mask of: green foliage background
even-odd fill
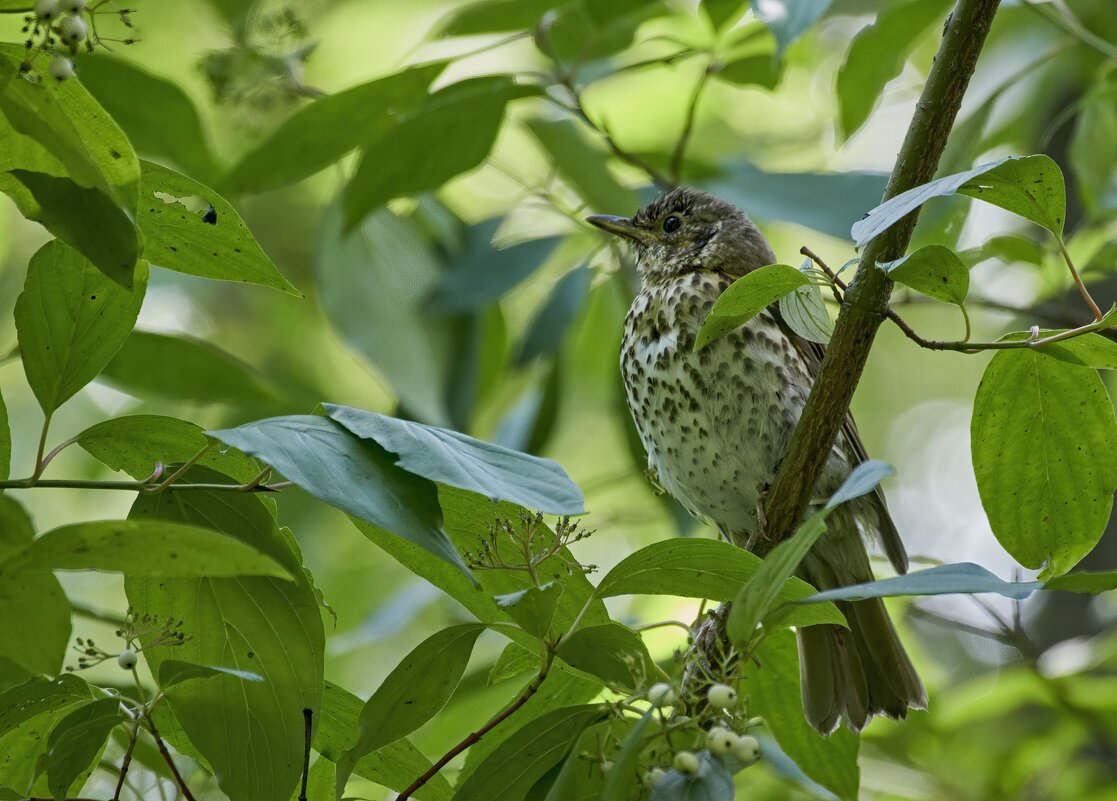
[[[310,415],[321,402],[350,405],[457,430],[559,462],[583,491],[592,537],[574,545],[574,557],[605,571],[639,548],[680,535],[711,537],[647,482],[620,392],[617,355],[622,320],[637,277],[622,255],[579,221],[586,212],[630,214],[653,193],[648,173],[669,174],[700,82],[681,178],[735,201],[760,223],[781,261],[797,265],[804,244],[836,266],[856,257],[849,226],[877,204],[951,5],[943,0],[786,2],[787,20],[750,20],[716,43],[708,18],[732,24],[746,4],[587,0],[549,27],[550,46],[583,90],[581,119],[556,81],[530,32],[553,3],[529,0],[477,3],[306,0],[292,5],[215,0],[208,3],[137,3],[138,43],[77,58],[78,78],[125,134],[141,161],[93,169],[79,159],[61,165],[74,181],[58,183],[57,161],[0,177],[0,274],[0,386],[11,427],[12,477],[32,472],[44,407],[51,416],[51,446],[112,417],[163,414],[216,431],[274,415]],[[217,492],[178,505],[97,490],[36,489],[0,497],[1,547],[26,539],[16,497],[42,532],[80,521],[129,518],[146,568],[116,563],[127,576],[70,571],[0,588],[12,618],[0,623],[0,690],[54,671],[67,632],[60,591],[74,604],[73,633],[107,646],[128,598],[173,611],[192,593],[212,592],[191,614],[230,635],[236,627],[219,613],[274,592],[303,637],[269,644],[306,662],[267,680],[313,706],[328,698],[335,731],[357,732],[361,707],[409,650],[437,635],[479,638],[443,713],[360,763],[398,789],[510,700],[524,683],[503,636],[471,625],[497,616],[487,595],[468,605],[467,578],[420,549],[383,551],[388,523],[357,525],[297,487],[277,497],[279,528],[250,504],[228,510]],[[1021,603],[995,596],[897,600],[890,606],[931,692],[931,709],[902,723],[875,721],[860,742],[860,796],[875,799],[1107,799],[1117,794],[1117,609],[1110,595],[1034,594]],[[1031,579],[1043,564],[1117,569],[1117,537],[1107,527],[1114,481],[1110,401],[1098,393],[1087,417],[1060,421],[1090,443],[1068,482],[1097,489],[1090,501],[1075,505],[1058,552],[1042,539],[1043,500],[1030,505],[1030,450],[1021,442],[1020,474],[969,456],[970,417],[990,357],[925,351],[885,324],[853,407],[870,453],[898,468],[885,490],[916,566],[973,560],[1005,578]],[[1001,8],[940,171],[943,176],[1004,157],[1046,152],[1066,176],[1065,245],[1104,308],[1117,296],[1117,23],[1110,0],[1067,0],[1074,23],[1050,5],[1026,1]],[[963,324],[953,303],[964,297],[976,341],[1010,330],[1061,329],[1088,322],[1052,235],[1004,210],[951,195],[926,206],[913,246],[949,245],[970,268],[965,289],[930,303],[902,287],[895,306],[927,339],[958,339]],[[148,283],[135,334],[83,326],[93,312],[41,302],[44,313],[87,332],[82,353],[50,379],[24,375],[16,349],[16,301],[66,294],[41,247],[53,236],[87,253],[64,277],[127,307],[116,265],[141,251],[152,266],[128,279]],[[227,559],[270,559],[241,578],[154,575],[159,539],[144,535],[153,519],[231,529],[250,518],[255,552],[230,550]],[[46,476],[94,480],[149,475],[154,464],[118,446],[129,421],[90,431],[51,462]],[[1010,352],[996,366],[1024,394],[1040,374],[1056,400],[1115,364]],[[37,120],[45,140],[69,125],[100,143],[122,135],[92,120],[65,118],[12,77],[23,48],[5,49],[3,113]],[[642,596],[603,593],[611,619],[632,625],[694,618],[699,600],[644,588]],[[738,776],[739,796],[762,800],[828,796],[773,760]],[[244,776],[232,742],[222,784],[196,782],[198,798],[284,798],[290,787]],[[439,487],[448,537],[462,551],[475,542],[478,496]],[[843,733],[827,741],[812,778],[850,798],[849,773],[822,778],[830,762],[851,762],[857,746]],[[774,720],[798,703],[797,690],[758,670],[757,711]],[[238,453],[210,453],[189,475],[251,479],[257,467]],[[350,744],[324,738],[311,776],[313,801],[334,791],[333,763]],[[173,464],[196,452],[201,430],[174,423],[157,446]],[[599,688],[568,670],[548,680],[569,706],[593,700]],[[669,626],[643,635],[652,658],[665,661],[684,640]],[[220,708],[198,706],[194,716],[162,722],[200,740]],[[135,775],[149,787],[166,768],[152,747],[137,749]],[[553,615],[569,623],[591,590],[572,581]],[[468,771],[519,727],[515,717],[470,752]],[[788,635],[769,648],[785,679],[797,670]],[[20,43],[22,14],[0,15],[0,41]],[[81,675],[109,685],[126,683],[112,660]],[[28,734],[0,738],[0,767],[17,758]],[[185,709],[203,681],[168,687],[168,698]],[[190,661],[189,643],[148,663],[158,676],[175,659]],[[383,785],[357,778],[351,788],[367,798],[392,798]],[[86,788],[107,796],[116,774],[109,763]],[[83,727],[114,726],[113,713],[94,708]],[[28,168],[2,133],[0,158]],[[310,574],[288,564],[292,534]],[[455,798],[489,797],[473,777]],[[119,207],[138,192],[134,230]],[[451,786],[439,778],[427,798],[451,798]],[[34,649],[13,662],[3,639]],[[276,562],[299,575],[298,583],[275,579]],[[301,740],[275,746],[298,763]],[[62,713],[52,711],[37,724],[45,737]],[[613,626],[600,603],[586,622]],[[979,497],[973,466],[993,475]],[[84,691],[72,685],[50,691],[72,701]],[[1025,398],[1006,412],[1030,418]],[[286,725],[263,719],[257,736]],[[333,609],[320,622],[319,596]],[[326,685],[303,685],[318,670]],[[201,220],[211,204],[219,225]]]

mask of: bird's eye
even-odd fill
[[[679,217],[673,215],[666,218],[663,223],[663,230],[668,233],[672,233],[680,228],[682,224]]]

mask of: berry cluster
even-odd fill
[[[180,646],[188,639],[183,630],[184,620],[167,619],[161,623],[158,615],[146,613],[139,616],[129,608],[123,627],[115,631],[116,636],[124,641],[125,647],[118,652],[109,652],[96,645],[92,639],[76,638],[75,650],[80,654],[77,665],[78,670],[92,667],[104,661],[115,658],[122,669],[132,671],[138,663],[138,652],[150,648]],[[146,645],[141,644],[141,640],[146,641]]]
[[[23,30],[28,36],[25,45],[29,53],[22,66],[23,72],[30,72],[34,58],[39,52],[52,56],[48,72],[56,81],[66,81],[75,74],[74,64],[69,55],[73,55],[84,45],[87,51],[91,52],[104,41],[97,33],[94,16],[106,0],[97,0],[91,5],[85,0],[38,0],[32,14],[26,18]],[[129,9],[110,11],[119,17],[125,27],[132,28]],[[133,39],[120,40],[123,44],[131,44]],[[58,51],[64,47],[69,54]]]

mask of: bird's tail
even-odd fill
[[[872,716],[880,714],[893,718],[905,718],[908,708],[925,709],[927,704],[926,692],[895,630],[881,599],[869,599],[864,601],[836,603],[849,625],[848,629],[834,625],[817,625],[798,629],[801,685],[806,718],[821,732],[830,733],[843,719],[853,731],[860,731]],[[873,580],[868,558],[859,536],[845,537],[827,532],[801,563],[800,575],[820,590]]]

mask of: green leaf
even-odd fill
[[[22,722],[19,727],[0,738],[0,787],[29,789],[36,794],[44,795],[50,792],[45,777],[41,777],[38,768],[47,750],[50,733],[69,713],[90,701],[88,693],[84,699],[74,699],[61,706],[48,709]],[[29,793],[22,792],[8,797],[14,799],[25,799]]]
[[[132,288],[139,249],[136,229],[126,213],[100,190],[83,188],[67,178],[18,169],[8,172],[30,192],[38,208],[32,218],[43,225],[49,232],[85,256],[97,269],[126,289]]]
[[[495,139],[509,101],[533,92],[529,87],[516,85],[508,77],[495,76],[468,79],[435,92],[417,109],[392,121],[393,125],[363,148],[361,160],[343,195],[345,226],[350,231],[370,213],[394,197],[436,189],[457,175],[478,166],[487,156]]]
[[[762,717],[785,753],[792,758],[808,777],[834,793],[844,801],[854,801],[858,797],[859,773],[857,761],[860,738],[842,726],[827,737],[822,736],[805,720],[801,698],[797,648],[794,635],[788,631],[774,631],[765,640],[757,652],[756,659],[745,667],[745,686],[749,686],[749,713]]]
[[[268,419],[225,430],[208,432],[210,436],[262,460],[320,500],[418,545],[469,576],[468,569],[442,529],[442,516],[434,483],[396,465],[396,457],[375,442],[361,439],[333,420],[317,416],[288,416]]]
[[[327,681],[324,686],[322,706],[312,745],[322,756],[335,762],[356,742],[359,729],[359,718],[365,702],[337,685]],[[413,780],[431,767],[431,763],[408,739],[399,739],[393,743],[365,756],[356,763],[353,773],[399,792],[409,786]],[[449,801],[452,791],[448,782],[441,774],[435,774],[414,796],[422,801]],[[333,797],[336,780],[331,782],[327,799]]]
[[[829,343],[833,330],[833,323],[826,309],[819,286],[812,283],[799,287],[779,300],[780,315],[789,327],[798,335],[809,341],[825,345]],[[809,276],[811,265],[809,261],[799,271]]]
[[[737,21],[743,13],[746,4],[744,0],[701,0],[700,6],[706,13],[714,27],[718,29],[725,27],[727,23],[731,23]]]
[[[443,20],[437,28],[440,36],[466,36],[532,28],[548,10],[570,4],[574,0],[482,0],[482,2],[473,2],[456,9]]]
[[[1044,258],[1044,250],[1037,242],[1019,236],[1009,235],[999,235],[990,238],[977,247],[965,250],[957,254],[970,268],[988,259],[997,259],[1009,262],[1023,262],[1040,266]]]
[[[35,534],[32,522],[21,505],[8,496],[0,495],[0,610],[0,619],[4,620],[4,635],[0,640],[0,654],[31,673],[59,673],[71,635],[71,606],[58,580],[52,573],[8,564],[9,559],[17,558],[31,543]]]
[[[877,206],[852,226],[851,233],[857,247],[862,246],[932,198],[960,194],[979,199],[1037,223],[1057,235],[1061,235],[1065,216],[1065,191],[1061,172],[1055,162],[1044,154],[1016,158],[1007,158],[935,180],[902,193]]]
[[[1089,217],[1097,219],[1117,208],[1117,184],[1114,179],[1117,168],[1117,79],[1111,74],[1106,81],[1096,83],[1087,94],[1081,106],[1068,149],[1069,162]]]
[[[182,335],[170,335],[138,330],[133,332],[101,373],[100,379],[121,390],[142,398],[151,396],[184,402],[259,405],[275,402],[277,396],[253,368],[209,342]]]
[[[2,395],[0,393],[0,480],[6,480],[10,477],[11,454],[11,435],[7,407]]]
[[[126,720],[119,699],[109,697],[89,702],[66,715],[51,731],[46,752],[39,763],[39,770],[46,773],[50,790],[55,801],[63,801],[76,781],[94,764],[101,752],[112,729]]]
[[[887,272],[891,280],[905,285],[928,297],[946,303],[962,306],[966,299],[969,287],[969,271],[958,255],[948,248],[940,245],[930,245],[919,249],[899,260],[878,265]]]
[[[775,53],[761,53],[746,55],[728,62],[715,73],[717,77],[738,85],[758,85],[771,90],[779,84],[783,74],[784,61],[780,60]]]
[[[170,417],[151,415],[133,415],[103,421],[78,434],[74,441],[92,456],[113,470],[122,471],[139,480],[151,475],[157,462],[165,466],[184,463],[212,442],[201,427],[189,422]],[[248,481],[259,473],[259,464],[233,448],[219,449],[211,447],[197,464],[211,468],[243,483]]]
[[[655,668],[641,637],[633,630],[619,623],[610,622],[605,624],[579,627],[569,638],[565,638],[556,653],[565,662],[576,669],[598,677],[608,685],[629,690],[633,688],[638,677],[633,675],[633,661],[643,666],[642,675],[654,675]]]
[[[614,758],[612,767],[607,776],[600,797],[600,801],[626,801],[635,784],[638,759],[644,747],[644,733],[656,713],[656,707],[651,706],[631,728],[619,748]]]
[[[894,474],[894,469],[888,464],[874,460],[868,460],[855,467],[843,483],[822,508],[800,526],[792,537],[782,542],[771,551],[751,579],[743,586],[734,600],[727,621],[727,629],[732,643],[742,651],[746,651],[758,625],[772,606],[782,586],[817,540],[826,532],[825,521],[829,514],[842,503],[872,492],[884,477]]]
[[[83,55],[76,60],[81,83],[104,108],[124,131],[136,150],[146,155],[166,159],[190,173],[208,180],[217,175],[218,168],[207,134],[192,100],[175,82],[146,71],[136,63],[99,52],[95,55]]]
[[[575,189],[585,202],[584,209],[594,213],[629,214],[640,205],[636,193],[620,184],[609,171],[610,155],[598,145],[591,143],[574,123],[568,120],[551,120],[535,117],[526,121],[527,127],[550,157],[563,179]]]
[[[883,9],[872,24],[865,28],[854,37],[844,62],[837,75],[838,125],[839,141],[846,140],[859,130],[868,118],[887,83],[899,75],[908,56],[933,23],[942,22],[950,8],[950,0],[910,0]]]
[[[764,171],[747,162],[736,162],[727,167],[719,179],[702,182],[702,188],[737,205],[757,219],[795,223],[838,238],[845,238],[856,219],[879,202],[887,182],[887,174],[859,171],[835,173],[772,173]],[[842,198],[842,203],[834,203],[833,198]]]
[[[152,162],[143,161],[138,218],[138,225],[145,238],[144,256],[152,265],[204,278],[258,284],[296,295],[300,294],[281,274],[259,245],[234,207],[212,189],[186,176]]]
[[[343,234],[339,210],[332,206],[325,214],[318,254],[318,286],[324,312],[347,346],[373,364],[404,407],[419,420],[437,425],[449,425],[451,417],[447,404],[460,336],[460,325],[450,318],[433,318],[425,309],[426,298],[442,279],[442,265],[413,220],[396,216],[384,208],[367,217],[352,234]]]
[[[478,622],[448,627],[429,637],[412,650],[388,676],[365,705],[360,716],[360,727],[357,743],[337,759],[336,792],[340,799],[355,764],[362,757],[410,734],[431,719],[444,707],[459,684],[468,664],[476,639],[486,627]]]
[[[322,701],[324,635],[319,601],[288,539],[277,526],[270,510],[258,495],[215,491],[139,496],[129,515],[134,521],[150,525],[208,526],[250,550],[268,555],[296,577],[295,582],[251,575],[237,578],[147,579],[128,574],[125,584],[128,600],[137,614],[155,614],[162,620],[182,620],[186,641],[176,648],[145,648],[143,654],[153,675],[161,676],[163,663],[170,659],[249,672],[262,676],[263,682],[246,681],[235,675],[216,676],[205,681],[186,681],[166,688],[167,699],[186,736],[212,768],[222,792],[232,801],[287,798],[301,773],[305,731],[303,709],[310,709],[316,718]],[[207,469],[194,467],[183,480],[211,483],[224,478]]]
[[[80,185],[101,190],[131,215],[136,210],[140,168],[134,152],[126,136],[106,110],[101,107],[78,81],[45,80],[35,84],[20,74],[20,66],[27,54],[22,45],[0,44],[0,111],[16,131],[34,140],[63,165],[70,178]]]
[[[971,450],[979,492],[995,536],[1005,549],[1025,567],[1044,569],[1041,579],[1065,573],[1095,546],[1109,519],[1117,477],[1117,423],[1103,383],[1095,370],[1044,357],[1030,350],[998,350],[985,371],[975,399],[971,428]]]
[[[548,771],[562,760],[576,744],[583,731],[606,714],[596,704],[557,709],[530,721],[508,738],[481,763],[459,786],[453,801],[518,801]]]
[[[651,544],[627,556],[603,577],[597,588],[597,596],[603,598],[634,594],[700,598],[723,602],[734,599],[744,583],[753,577],[763,562],[755,555],[724,541],[694,538],[680,539],[676,538]],[[844,617],[835,607],[817,607],[818,615],[802,615],[798,613],[785,621],[786,625],[804,626],[826,623],[846,625]],[[776,600],[785,602],[814,597],[816,590],[806,582],[792,575],[778,590]]]
[[[1067,363],[1099,369],[1117,369],[1117,342],[1096,333],[1087,333],[1064,340],[1036,347],[1031,352],[1051,357]],[[1011,332],[1000,337],[998,341],[1024,341],[1032,338],[1032,332]],[[1063,333],[1063,330],[1042,330],[1038,333],[1040,338]]]
[[[511,617],[493,601],[494,596],[508,594],[532,586],[529,577],[523,572],[496,570],[478,571],[475,584],[465,573],[423,548],[382,529],[355,519],[354,523],[363,534],[408,569],[446,593],[482,622],[511,622]],[[523,509],[508,503],[494,503],[474,493],[448,487],[439,486],[439,503],[445,516],[445,529],[454,547],[461,551],[477,552],[481,535],[500,521],[509,521],[516,525]],[[557,581],[564,589],[556,605],[554,629],[566,631],[579,615],[585,625],[601,624],[610,620],[601,600],[591,599],[593,588],[582,572],[569,573],[566,567],[573,559],[567,548],[537,564],[536,573],[541,579]],[[536,649],[539,643],[527,633],[505,629],[502,633],[526,647]],[[511,562],[523,561],[522,552],[506,539],[499,547],[502,557]],[[551,543],[555,535],[544,523],[535,527],[536,542]]]
[[[541,639],[549,634],[557,603],[562,591],[562,586],[553,580],[538,587],[532,587],[512,593],[498,596],[494,599],[499,607],[505,610],[519,626],[532,635]]]
[[[571,325],[586,302],[593,276],[591,269],[583,265],[567,273],[555,284],[546,300],[533,317],[523,338],[516,360],[518,366],[525,365],[537,357],[556,352],[562,344]]]
[[[673,768],[669,769],[652,789],[651,801],[733,801],[734,795],[733,778],[721,760],[713,757],[704,750],[697,755],[701,766],[698,774],[694,776],[683,775]]]
[[[441,314],[450,314],[472,312],[494,302],[538,270],[551,256],[560,240],[557,236],[526,241],[504,247],[494,247],[492,240],[503,218],[494,218],[467,228],[465,235],[465,250],[456,258],[451,260],[441,279],[428,298],[426,308],[430,311]]]
[[[331,418],[355,436],[375,443],[398,457],[397,466],[411,473],[441,484],[478,493],[494,501],[507,501],[535,510],[557,515],[576,515],[584,512],[584,499],[581,492],[560,465],[554,461],[517,452],[449,430],[429,426],[346,406],[324,404],[325,411]]]
[[[785,264],[773,264],[753,270],[735,281],[721,294],[699,329],[695,343],[696,351],[747,322],[773,303],[799,288],[809,284],[809,278],[797,269]]]
[[[3,564],[2,570],[91,570],[121,572],[129,575],[157,578],[177,578],[201,576],[226,577],[253,575],[290,578],[288,572],[270,557],[235,539],[208,528],[160,521],[140,520],[108,520],[71,524],[54,529],[37,538],[22,552]]]
[[[515,642],[510,642],[501,653],[487,675],[487,684],[491,686],[525,673],[537,671],[540,665],[540,658],[538,654]]]
[[[1096,594],[1117,588],[1117,571],[1090,572],[1086,571],[1079,571],[1056,577],[1045,583],[1044,590],[1058,590]]]
[[[79,701],[90,701],[93,697],[91,689],[85,681],[73,674],[63,674],[54,679],[37,676],[0,693],[0,738],[17,729],[25,722],[47,712],[65,707]]]
[[[142,266],[137,269],[134,286],[130,292],[108,278],[79,253],[57,240],[45,244],[31,259],[23,292],[16,302],[15,319],[23,365],[29,383],[45,414],[49,415],[98,374],[120,347],[135,323],[146,290],[147,272]]]
[[[230,171],[223,183],[239,193],[256,193],[288,185],[314,174],[345,156],[350,151],[383,135],[396,124],[396,118],[422,104],[427,99],[427,88],[445,67],[444,61],[412,67],[316,100],[298,110],[260,144],[246,154]]]
[[[174,659],[165,659],[159,666],[159,686],[162,690],[185,681],[197,679],[205,679],[228,675],[244,681],[263,682],[263,677],[253,672],[218,666],[203,665]]]
[[[777,41],[780,52],[796,40],[824,14],[830,5],[831,0],[749,0],[755,14],[767,24]]]
[[[978,565],[969,562],[943,565],[890,578],[829,590],[792,602],[798,604],[808,604],[817,601],[854,601],[881,597],[995,593],[1016,600],[1027,598],[1033,591],[1044,588],[1043,582],[1005,582]]]

